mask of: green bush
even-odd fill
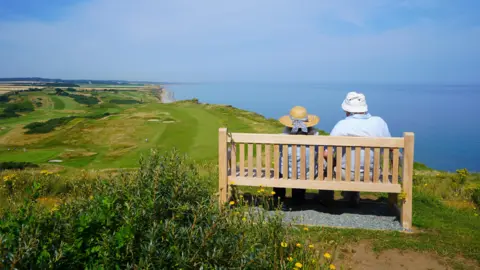
[[[114,99],[109,101],[111,102],[109,103],[120,104],[141,104],[142,102],[135,100],[131,99],[127,100]]]
[[[99,101],[96,97],[80,95],[69,94],[71,95],[67,95],[72,98],[77,102],[81,104],[91,105],[98,104],[99,102]]]
[[[5,107],[4,112],[5,113],[27,112],[29,112],[34,111],[34,106],[30,101],[26,100],[24,100],[24,101],[16,103],[10,103]]]
[[[70,116],[68,117],[64,117],[51,119],[45,122],[33,122],[25,126],[24,129],[28,129],[29,130],[24,133],[27,134],[35,134],[48,133],[53,130],[57,127],[64,125],[76,118],[75,116]]]
[[[0,119],[4,119],[16,117],[20,117],[20,115],[14,112],[4,112],[0,114]]]
[[[473,191],[472,196],[472,200],[476,205],[480,207],[480,187],[478,188],[477,188]]]
[[[7,95],[3,94],[5,95],[0,95],[0,103],[8,103],[9,101],[9,95]]]
[[[103,113],[105,114],[101,114],[79,117],[81,116],[73,116],[57,118],[51,119],[45,122],[33,122],[28,124],[23,128],[29,130],[24,133],[27,134],[37,134],[48,133],[52,131],[57,127],[63,126],[76,118],[99,119],[104,117],[110,115],[110,113]]]
[[[161,155],[154,150],[149,157],[141,160],[140,169],[134,174],[122,174],[112,181],[100,180],[95,182],[93,196],[74,199],[49,209],[43,209],[39,204],[39,198],[42,192],[42,183],[36,181],[29,190],[30,198],[16,211],[9,211],[0,218],[0,264],[8,268],[29,269],[88,269],[217,269],[291,269],[300,262],[304,269],[327,267],[329,260],[320,265],[319,253],[304,243],[297,245],[295,237],[289,232],[293,229],[282,224],[280,215],[265,214],[263,210],[246,207],[241,199],[230,204],[237,207],[220,210],[205,179],[201,179],[194,164],[176,152]]]
[[[30,162],[0,162],[0,171],[5,170],[21,169],[20,170],[27,168],[34,168],[39,166],[35,164]]]

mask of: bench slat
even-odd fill
[[[279,166],[280,160],[279,145],[275,144],[277,145],[274,145],[274,178],[278,179],[279,178]]]
[[[333,180],[333,148],[332,146],[328,146],[327,166],[327,176],[326,180],[331,181]]]
[[[265,172],[266,170],[265,177],[268,179],[272,178],[271,177],[270,173],[267,172],[270,172],[271,164],[271,146],[272,145],[268,144],[266,145],[265,146]]]
[[[309,161],[309,180],[314,180],[315,178],[315,146],[309,146],[309,154],[310,152]],[[320,170],[319,171],[320,173]]]
[[[355,191],[366,192],[376,192],[399,193],[401,192],[401,188],[400,184],[388,184],[356,182],[330,181],[301,180],[295,181],[284,179],[268,179],[262,178],[240,177],[235,180],[237,186],[256,186],[269,187],[292,188],[312,189],[321,190]]]
[[[289,167],[288,160],[288,145],[283,145],[282,155],[283,163],[283,173],[282,171],[283,177],[284,179],[288,179],[288,165]]]
[[[292,178],[294,180],[298,179],[297,178],[297,147],[296,145],[292,145]]]
[[[351,146],[371,147],[404,148],[404,138],[397,138],[399,137],[390,138],[354,137],[342,136],[318,136],[298,135],[294,136],[281,134],[264,134],[242,133],[232,133],[232,140],[238,143],[251,143],[270,144],[305,145],[320,145],[343,146]]]
[[[399,149],[397,148],[396,147],[393,151],[393,160],[392,177],[392,182],[393,184],[397,184],[398,183],[399,165]]]
[[[245,176],[244,171],[245,173],[245,145],[243,144],[239,144],[239,160],[240,166],[239,171],[243,174],[239,175],[243,177]]]
[[[253,144],[249,143],[248,146],[248,175],[249,177],[253,177]]]
[[[306,179],[306,146],[302,145],[301,147],[300,145],[300,179]]]
[[[336,157],[336,178],[340,180],[341,181],[345,180],[341,178],[342,173],[342,163],[343,151],[343,147],[337,147],[336,150],[337,150]]]
[[[236,177],[237,167],[237,163],[236,159],[237,153],[237,149],[236,151],[237,145],[234,143],[232,143],[231,146],[231,166],[230,164],[231,170],[232,170],[231,175]]]
[[[324,174],[324,160],[325,162],[324,155],[324,146],[320,145],[319,147],[318,145],[318,155],[317,159],[318,171],[317,180],[323,180]]]
[[[354,170],[355,170],[354,174],[355,182],[360,182],[361,176],[360,168],[361,162],[361,147],[356,147],[355,150],[355,166]]]
[[[366,149],[365,147],[365,152],[364,161],[365,159],[364,168],[364,182],[371,182],[370,175],[370,162],[371,156],[370,158],[371,152],[370,154],[371,148],[367,147]]]
[[[383,183],[388,183],[389,169],[390,153],[390,149],[386,148],[384,148],[383,151]]]
[[[380,165],[380,148],[375,148],[374,151],[374,165],[373,178],[373,182],[376,183],[379,181]]]
[[[256,164],[257,172],[261,172],[262,168],[262,144],[256,144]],[[262,175],[261,174],[257,174],[257,177],[262,177]]]
[[[345,175],[345,180],[348,182],[352,181],[351,180],[351,147],[347,146],[346,149],[346,158]]]

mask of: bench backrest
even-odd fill
[[[390,184],[396,184],[405,177],[410,177],[412,169],[404,164],[413,163],[413,133],[404,133],[404,137],[394,138],[341,137],[323,136],[235,133],[227,134],[224,129],[225,143],[227,147],[228,172],[229,176],[256,178],[279,179],[282,174],[284,179],[288,179],[288,166],[283,166],[282,172],[280,166],[280,153],[283,152],[283,160],[288,160],[288,154],[287,147],[291,146],[292,160],[300,159],[300,168],[291,165],[291,180],[309,180],[332,181],[335,174],[338,181],[341,174],[341,158],[337,158],[334,165],[334,149],[337,157],[346,156],[345,172],[353,171],[353,178],[349,173],[345,174],[345,181],[359,182],[361,178],[366,182]],[[309,173],[307,178],[307,167],[314,168],[317,164],[321,171],[326,162],[326,175]],[[364,169],[363,178],[361,174],[361,165],[360,161],[362,148],[364,152]],[[306,152],[308,148],[311,154],[317,149],[318,155],[310,154],[306,161]],[[328,156],[326,161],[323,156],[323,150],[328,150]],[[370,165],[371,152],[373,152],[373,169]],[[354,169],[351,163],[352,159],[356,160]],[[300,148],[300,157],[297,157],[297,148]],[[356,155],[352,157],[352,148]],[[233,165],[238,162],[240,166]],[[222,137],[222,129],[219,136]]]

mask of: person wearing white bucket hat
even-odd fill
[[[341,105],[346,114],[346,118],[338,122],[331,131],[330,136],[345,136],[368,137],[391,137],[391,135],[387,124],[381,117],[369,115],[365,94],[354,92],[349,92]],[[351,158],[351,171],[349,172],[345,171],[346,160],[346,156],[338,157],[336,158],[342,158],[342,178],[345,178],[346,173],[350,173],[352,180],[354,176],[355,160],[355,149],[352,149]],[[356,206],[359,204],[360,198],[359,192],[344,192],[344,197],[349,200],[349,201],[352,206]],[[364,149],[361,150],[360,168],[362,181],[365,162],[370,162],[370,168],[374,168],[373,163],[374,152],[372,148],[369,161],[364,161]],[[327,156],[327,152],[324,153],[325,159]],[[372,176],[372,172],[368,175]]]

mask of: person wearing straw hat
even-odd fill
[[[314,128],[315,125],[319,123],[320,119],[317,115],[308,114],[306,108],[300,106],[295,106],[290,111],[289,115],[282,116],[279,120],[285,127],[283,133],[283,134],[296,135],[318,135],[318,132]],[[288,166],[288,177],[280,174],[280,178],[287,177],[288,179],[292,178],[292,146],[288,145],[288,161],[284,161],[282,152],[284,147],[280,147],[280,172],[283,173],[283,166]],[[292,197],[294,204],[300,204],[304,199],[306,189],[292,189]],[[275,194],[275,198],[282,200],[285,198],[286,188],[274,188]],[[297,167],[297,178],[300,178],[300,147],[297,147],[297,152],[295,164]],[[308,178],[310,173],[318,174],[317,165],[315,165],[315,168],[310,168],[308,162],[306,162],[306,177]],[[306,152],[306,160],[309,160],[310,154],[318,155],[318,148],[315,149],[315,153],[310,153],[310,151],[307,147]],[[316,156],[314,160],[317,160]]]
[[[329,136],[345,136],[368,137],[391,137],[391,135],[386,122],[380,117],[369,114],[365,94],[354,92],[349,92],[346,97],[341,106],[346,114],[346,118],[338,122],[334,127]],[[346,156],[336,157],[337,158],[342,158],[342,178],[345,179],[346,173],[351,173],[351,179],[354,179],[355,157],[355,149],[352,149],[351,154],[351,171],[349,172],[345,171],[346,163]],[[357,206],[360,200],[360,196],[359,192],[344,192],[344,198],[348,200],[351,206]],[[364,158],[364,149],[361,149],[360,168],[362,182],[365,161]],[[374,154],[372,148],[370,155],[370,168],[374,168],[373,164],[374,160]],[[324,154],[325,159],[328,153],[326,150]],[[373,175],[370,172],[370,177]]]

